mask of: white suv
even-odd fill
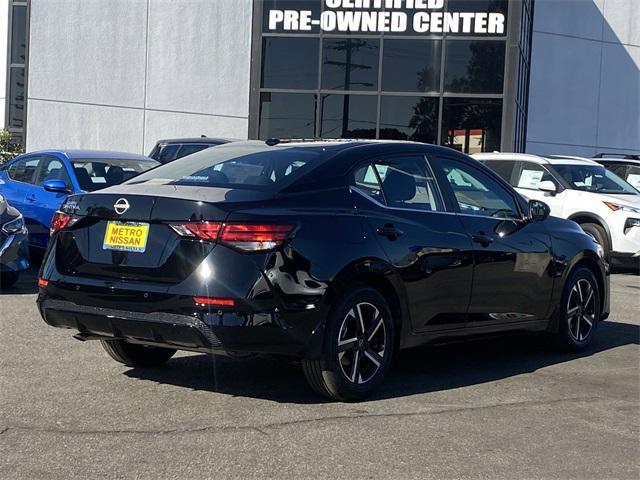
[[[559,156],[544,157],[525,154],[503,153],[485,153],[472,156],[493,170],[527,198],[541,200],[549,205],[552,215],[573,220],[582,226],[583,230],[599,242],[613,265],[640,268],[640,192],[623,180],[593,160],[579,157]]]

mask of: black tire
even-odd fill
[[[13,286],[18,280],[20,276],[19,272],[4,272],[0,274],[0,288],[8,288]]]
[[[580,225],[585,233],[586,233],[596,240],[601,246],[604,252],[604,257],[608,260],[611,249],[606,231],[603,227],[597,224],[593,223],[584,223]]]
[[[164,348],[127,343],[125,340],[102,340],[101,343],[103,348],[112,358],[118,362],[131,367],[150,367],[157,366],[166,362],[176,353],[175,349]]]
[[[582,350],[590,344],[599,322],[601,311],[601,297],[598,283],[590,270],[584,267],[578,267],[570,273],[565,285],[560,306],[557,314],[558,326],[556,337],[557,342],[563,350],[574,351]]]
[[[365,399],[381,384],[390,365],[394,352],[395,330],[391,312],[383,296],[377,290],[364,286],[358,286],[349,291],[333,308],[327,320],[325,335],[323,358],[319,360],[303,360],[303,369],[308,383],[318,394],[339,401],[355,401]]]

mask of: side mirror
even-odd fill
[[[554,196],[557,192],[557,188],[555,184],[551,181],[550,180],[547,180],[539,182],[537,186],[538,190],[549,193]]]
[[[60,180],[48,180],[43,183],[43,187],[46,191],[58,193],[69,193],[69,189],[64,181]]]
[[[537,200],[529,200],[529,219],[532,221],[542,221],[546,219],[550,214],[550,207],[545,203],[541,201]]]

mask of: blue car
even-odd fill
[[[23,214],[29,233],[29,244],[31,248],[44,249],[48,246],[50,223],[55,212],[70,194],[94,191],[118,184],[161,163],[144,156],[125,153],[105,151],[47,150],[20,155],[0,167],[0,192],[8,202]]]

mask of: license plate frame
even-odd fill
[[[112,221],[108,221],[105,231],[105,235],[103,241],[103,250],[107,250],[134,253],[145,253],[147,245],[150,227],[150,223],[138,222]],[[128,230],[120,232],[113,232],[116,228]]]

